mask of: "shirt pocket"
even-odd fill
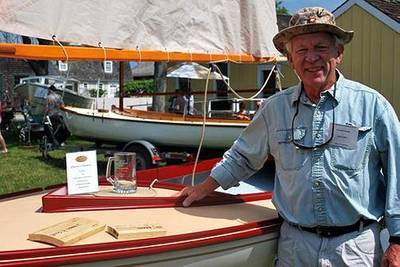
[[[331,146],[331,152],[333,168],[339,170],[344,170],[357,171],[362,170],[365,166],[371,146],[372,139],[370,134],[369,134],[372,128],[368,126],[358,127],[358,132],[357,145],[356,149],[350,149],[337,146]]]
[[[304,150],[296,148],[296,147],[292,142],[292,129],[284,129],[276,131],[277,146],[279,157],[275,160],[278,166],[279,164],[283,170],[297,170],[301,169],[304,165],[306,159]],[[306,128],[298,128],[293,131],[295,140],[299,141],[305,137],[306,133]]]

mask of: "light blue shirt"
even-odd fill
[[[226,152],[223,159],[211,172],[211,176],[225,189],[235,185],[238,181],[246,179],[262,167],[269,154],[275,158],[276,169],[273,201],[277,209],[284,219],[292,223],[310,227],[319,225],[330,226],[342,226],[354,224],[361,218],[376,220],[384,216],[390,235],[400,237],[400,178],[400,130],[400,125],[394,110],[387,100],[376,91],[362,84],[346,79],[339,74],[334,98],[334,86],[322,94],[318,104],[313,104],[303,92],[300,98],[299,111],[294,123],[294,137],[297,143],[308,146],[313,146],[323,143],[329,139],[334,112],[335,124],[356,126],[358,130],[356,149],[351,149],[329,143],[319,148],[311,149],[299,149],[291,142],[292,134],[292,122],[301,89],[301,84],[287,89],[268,98],[251,123],[236,140],[231,149]]]

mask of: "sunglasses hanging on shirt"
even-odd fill
[[[295,140],[294,135],[294,126],[295,120],[299,112],[299,105],[300,99],[303,91],[303,87],[302,85],[301,90],[301,91],[297,100],[296,106],[296,110],[292,120],[291,127],[291,141],[296,148],[299,149],[314,149],[322,147],[326,145],[332,140],[334,136],[335,120],[335,107],[336,106],[332,105],[333,116],[332,117],[333,121],[330,134],[328,140],[323,143],[311,146],[307,146],[299,143]],[[335,99],[336,96],[336,82],[334,85],[334,90],[333,95]]]

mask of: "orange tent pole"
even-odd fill
[[[230,61],[248,63],[259,63],[276,61],[277,57],[258,57],[248,54],[217,54],[169,52],[165,51],[132,50],[126,49],[102,48],[98,47],[64,46],[69,61],[80,61],[84,60],[99,61],[104,61],[104,49],[106,50],[107,60],[116,61],[173,61],[177,62],[182,61],[205,62],[226,61]],[[12,43],[0,43],[0,58],[13,58],[20,59],[43,60],[67,60],[63,50],[60,46],[52,45],[10,44]]]

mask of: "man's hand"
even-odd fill
[[[390,245],[386,251],[382,259],[381,266],[382,267],[400,267],[400,244],[390,243]]]
[[[190,206],[194,201],[197,201],[202,199],[208,195],[216,189],[219,185],[212,177],[208,177],[204,182],[195,186],[189,186],[182,189],[178,195],[180,197],[186,197],[183,202],[183,206],[186,207]]]

